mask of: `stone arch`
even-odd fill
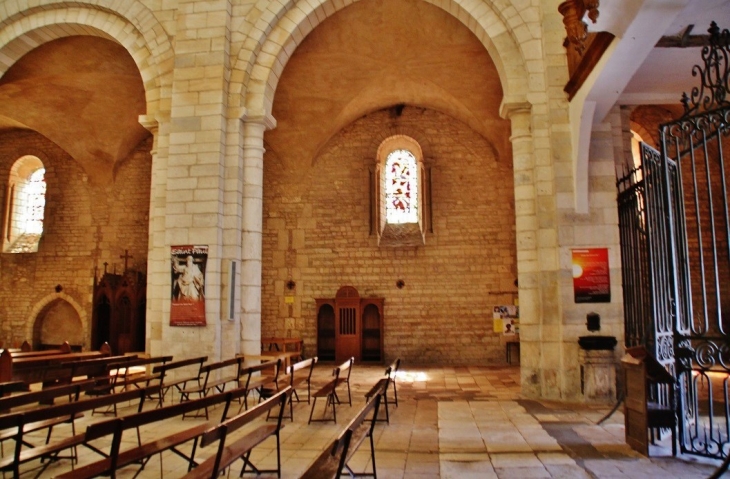
[[[172,83],[172,65],[174,53],[167,34],[149,9],[136,0],[122,3],[106,0],[96,0],[69,8],[67,4],[48,0],[35,7],[23,8],[21,1],[8,7],[7,18],[0,25],[0,76],[22,56],[43,43],[59,38],[74,35],[98,36],[115,42],[126,48],[137,65],[145,87],[148,116],[160,109],[159,101],[171,88],[164,88]]]
[[[75,299],[66,293],[58,292],[47,296],[37,302],[31,311],[26,322],[26,337],[33,338],[34,342],[34,347],[38,347],[35,343],[36,337],[42,327],[42,323],[47,316],[55,310],[67,313],[75,314],[73,321],[77,320],[81,330],[80,332],[81,344],[84,348],[88,348],[88,324],[89,326],[88,316]]]
[[[231,106],[243,106],[247,116],[260,117],[270,114],[278,81],[288,60],[309,32],[327,18],[357,0],[319,0],[311,2],[273,2],[258,0],[257,9],[262,12],[252,29],[258,36],[247,39],[234,66],[232,78],[237,83],[231,86]],[[423,0],[452,14],[479,38],[495,63],[504,92],[504,103],[524,103],[528,89],[525,61],[528,56],[521,45],[540,41],[534,38],[526,22],[511,6],[498,7],[464,0]],[[512,16],[506,15],[511,8]]]

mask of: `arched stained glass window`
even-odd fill
[[[11,169],[8,185],[8,191],[5,209],[5,218],[3,234],[3,251],[11,253],[28,253],[37,252],[39,243],[43,232],[46,186],[44,164],[35,156],[26,156],[17,160]]]
[[[387,158],[385,168],[386,222],[395,224],[418,223],[418,170],[416,157],[409,151],[402,148],[391,152]]]
[[[425,245],[425,235],[428,218],[426,212],[430,206],[427,201],[429,197],[428,182],[428,175],[423,162],[423,152],[419,143],[412,137],[400,133],[384,139],[378,147],[375,164],[371,174],[371,232],[378,235],[378,245],[382,247],[409,247]]]

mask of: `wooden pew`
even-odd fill
[[[52,461],[59,459],[60,452],[83,445],[103,456],[108,455],[85,440],[85,434],[77,434],[75,430],[75,420],[85,412],[117,403],[138,400],[141,405],[150,392],[145,389],[141,389],[80,401],[72,402],[10,414],[0,416],[0,431],[14,431],[15,446],[13,455],[0,459],[0,472],[12,471],[14,479],[20,477],[20,465],[36,460],[43,460],[39,477]],[[71,434],[56,440],[49,437],[45,444],[40,444],[28,448],[28,442],[24,436],[28,425],[48,421],[58,420],[64,417],[71,426]]]
[[[147,387],[154,381],[159,381],[160,376],[149,371],[149,366],[162,365],[172,361],[172,356],[163,356],[144,358],[133,356],[130,359],[112,362],[106,365],[106,375],[109,379],[109,383],[100,385],[90,392],[91,395],[100,395],[109,394],[126,390],[131,386],[138,387],[142,384]]]
[[[291,400],[291,388],[287,387],[270,398],[248,410],[222,422],[205,432],[202,436],[200,442],[200,447],[205,447],[217,441],[218,445],[216,453],[204,461],[183,477],[189,479],[217,478],[220,473],[239,459],[243,460],[241,476],[247,472],[246,468],[250,466],[253,473],[259,475],[263,473],[275,473],[281,478],[280,436],[279,435],[282,425],[283,413],[286,403]],[[253,449],[271,436],[276,436],[277,448],[277,468],[270,470],[258,469],[250,460],[250,456]],[[231,443],[227,443],[228,435],[266,414],[268,419],[270,414],[278,405],[277,421],[276,425],[266,424],[261,425]]]
[[[142,411],[119,418],[115,418],[88,426],[85,435],[85,442],[89,442],[107,436],[112,435],[109,456],[99,461],[88,464],[57,476],[56,479],[90,479],[105,475],[115,478],[118,470],[132,464],[145,466],[147,461],[154,455],[170,450],[189,462],[188,470],[197,465],[194,458],[199,438],[208,430],[224,422],[232,402],[241,398],[246,393],[242,387],[237,389],[167,406],[157,409]],[[220,420],[197,424],[187,429],[165,436],[158,437],[150,441],[139,441],[138,446],[120,452],[124,432],[133,429],[185,415],[200,409],[208,408],[223,404],[223,410]],[[192,440],[193,444],[190,455],[187,455],[178,447]]]
[[[208,358],[207,356],[200,356],[171,362],[153,367],[153,374],[159,375],[159,383],[161,388],[161,392],[159,400],[159,407],[163,406],[165,396],[169,390],[174,386],[179,392],[186,388],[188,382],[194,381],[200,385],[201,369]],[[183,377],[171,377],[171,372],[176,373],[184,372]]]
[[[352,407],[350,384],[349,379],[354,361],[354,357],[352,357],[333,370],[333,379],[312,394],[313,399],[308,425],[313,421],[329,421],[326,417],[326,413],[329,406],[332,406],[333,416],[333,420],[336,424],[336,406],[341,402],[337,394],[337,389],[341,384],[346,384],[348,395],[348,404]],[[326,402],[322,419],[312,419],[316,404],[317,399],[325,396]]]
[[[286,367],[284,374],[279,376],[278,381],[274,384],[260,389],[260,397],[271,397],[279,391],[288,386],[293,390],[289,400],[289,415],[285,417],[290,419],[293,423],[293,402],[295,397],[297,402],[301,402],[296,389],[297,388],[306,384],[307,394],[307,403],[310,404],[311,390],[311,378],[318,359],[316,356],[306,360],[300,361],[290,366]],[[296,371],[302,371],[299,375]]]
[[[11,381],[0,383],[0,397],[7,396],[11,394],[21,392],[25,392],[29,391],[29,387],[25,382],[21,381]]]
[[[341,475],[360,476],[370,476],[377,477],[373,432],[377,419],[382,393],[376,393],[350,422],[338,437],[309,467],[299,479],[338,479]],[[354,473],[347,464],[366,438],[369,438],[371,454],[372,473]],[[370,420],[366,419],[371,416]]]
[[[94,387],[94,381],[88,381],[74,384],[50,388],[40,391],[34,391],[7,397],[0,398],[0,414],[7,414],[11,413],[13,409],[24,408],[23,412],[34,407],[44,407],[43,403],[52,405],[57,398],[64,398],[70,402],[78,401],[83,392],[87,391]],[[61,416],[32,423],[28,423],[24,424],[23,434],[51,428],[56,425],[68,422],[70,418],[69,416]],[[16,437],[17,431],[12,429],[0,431],[0,445],[8,440]],[[26,442],[26,445],[31,445]]]
[[[245,390],[244,399],[243,403],[239,409],[239,414],[243,408],[248,409],[248,397],[251,392],[255,391],[259,393],[259,397],[261,397],[261,390],[267,386],[276,385],[281,367],[281,360],[278,359],[242,368],[239,379],[239,386]]]
[[[206,397],[210,391],[214,389],[219,392],[224,392],[225,388],[228,383],[232,383],[238,386],[243,358],[238,357],[233,358],[204,365],[201,368],[202,383],[185,388],[180,391],[181,395],[180,401],[182,402],[190,400],[192,395],[196,394],[200,397]],[[208,421],[208,410],[206,407],[204,416]],[[214,376],[220,374],[218,377]]]
[[[51,376],[55,373],[61,374],[61,364],[86,359],[90,359],[111,356],[111,349],[106,342],[99,351],[89,352],[56,354],[37,356],[22,358],[13,358],[10,352],[4,351],[0,356],[0,382],[5,382],[17,380],[21,380],[28,384],[43,382],[46,377]]]
[[[46,350],[37,350],[35,351],[31,350],[30,346],[26,340],[20,350],[16,352],[11,351],[12,357],[15,358],[22,358],[42,356],[48,356],[58,354],[67,354],[72,353],[71,347],[67,341],[63,343],[60,347],[52,349]],[[26,349],[22,348],[27,345]]]
[[[388,389],[392,383],[395,394],[395,402],[397,408],[397,391],[395,388],[395,379],[396,375],[395,372],[398,368],[400,363],[400,359],[396,359],[390,366],[386,368],[385,373],[383,378],[379,379],[377,383],[365,394],[365,399],[367,401],[376,394],[378,394],[381,389],[383,390],[383,399],[385,411],[385,418],[378,419],[387,422],[389,425],[389,412]]]

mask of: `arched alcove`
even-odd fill
[[[75,308],[69,303],[62,299],[58,299],[48,304],[40,311],[35,320],[33,328],[33,350],[52,348],[57,347],[67,340],[74,350],[81,350],[84,340],[83,328],[81,319]]]

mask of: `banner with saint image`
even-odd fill
[[[171,246],[171,280],[172,278],[170,326],[206,326],[205,305],[205,274],[208,252],[208,246],[191,245]]]

